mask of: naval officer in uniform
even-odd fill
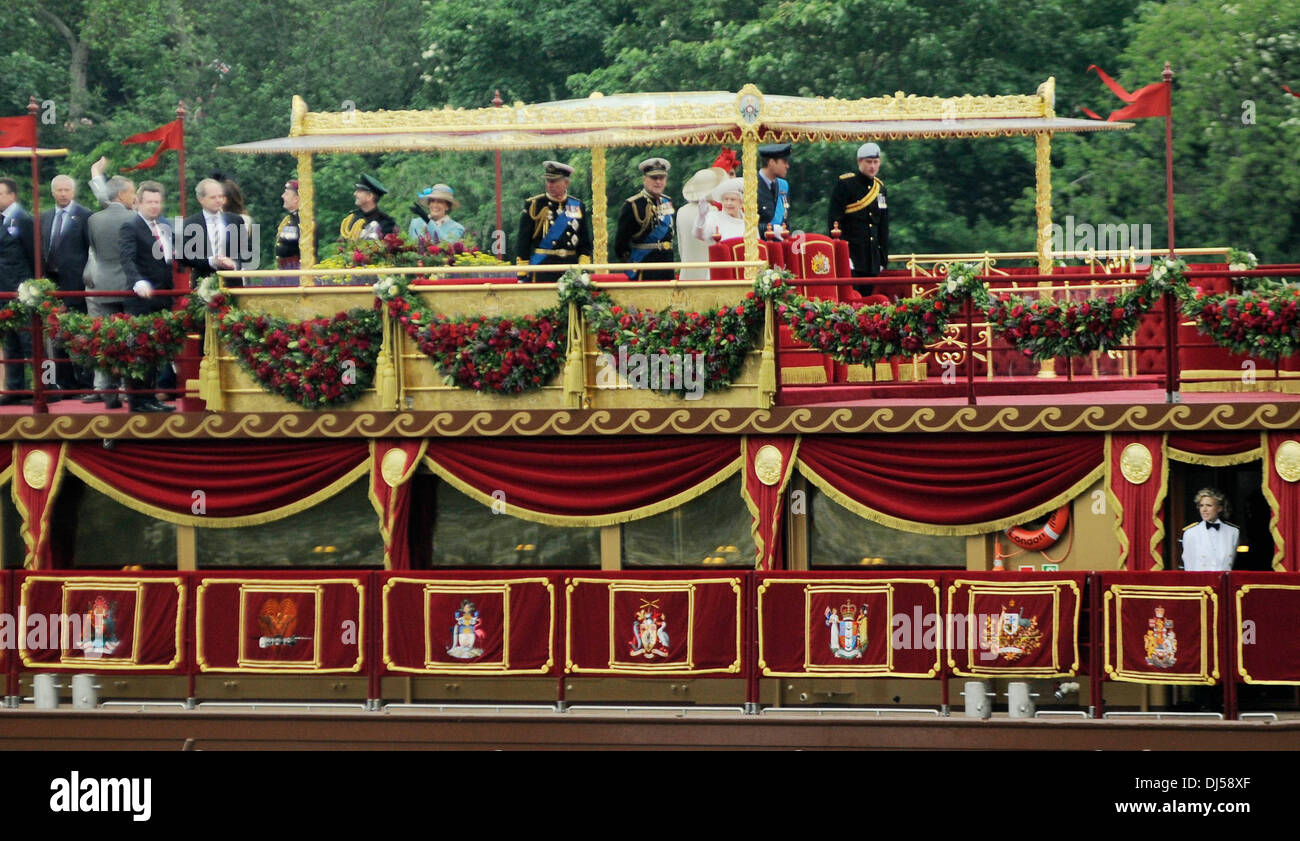
[[[592,261],[593,245],[590,219],[585,203],[567,193],[573,171],[573,167],[554,161],[547,161],[543,163],[546,192],[531,197],[524,202],[516,245],[516,262],[520,265],[587,264]],[[555,282],[559,274],[549,273],[532,275],[521,273],[520,280],[527,282]]]
[[[758,149],[760,164],[758,190],[758,211],[759,237],[766,240],[770,225],[774,238],[781,239],[791,228],[789,218],[789,184],[785,177],[789,172],[792,147],[790,143],[762,145]]]
[[[638,166],[643,182],[643,189],[625,201],[620,212],[615,240],[614,253],[618,262],[647,264],[673,262],[673,246],[675,226],[675,213],[672,201],[665,192],[670,164],[664,158],[654,157],[642,161]],[[626,272],[631,280],[672,280],[675,274],[670,270],[641,270]]]
[[[857,172],[842,174],[833,187],[830,199],[828,219],[828,233],[833,232],[837,225],[843,237],[848,244],[854,277],[874,277],[880,274],[888,262],[889,216],[884,182],[878,177],[881,161],[880,148],[876,143],[861,144],[857,154]],[[862,295],[871,295],[875,291],[871,285],[855,285],[855,289]]]
[[[346,239],[380,239],[389,234],[397,233],[396,221],[377,207],[377,203],[387,192],[386,187],[371,175],[363,174],[355,186],[354,196],[357,210],[350,213],[344,218],[340,226],[340,236]]]
[[[1237,527],[1222,520],[1221,516],[1227,513],[1227,501],[1223,493],[1215,489],[1206,488],[1197,492],[1194,500],[1201,517],[1200,521],[1184,528],[1182,538],[1182,558],[1184,571],[1227,571],[1232,569],[1240,535]]]

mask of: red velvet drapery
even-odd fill
[[[426,445],[425,440],[413,439],[373,441],[370,483],[370,498],[380,518],[380,528],[385,548],[385,568],[390,569],[410,569],[410,543],[406,536],[410,517],[411,479],[418,467]]]
[[[701,437],[687,438],[672,437],[474,440],[470,439],[431,441],[426,458],[441,476],[483,503],[505,502],[504,513],[519,516],[542,515],[550,519],[582,518],[586,525],[619,522],[653,514],[676,497],[689,498],[699,492],[702,484],[718,481],[739,465],[740,441],[735,437]]]
[[[916,438],[909,436],[872,436],[803,438],[798,455],[799,468],[815,483],[868,510],[886,524],[906,529],[913,524],[928,524],[930,531],[964,534],[1005,528],[1067,501],[1103,464],[1103,440],[1097,435],[1037,435],[1009,436],[972,434],[939,438]]]
[[[240,517],[273,511],[317,494],[357,469],[369,456],[367,442],[350,440],[296,441],[239,440],[198,442],[118,442],[108,451],[97,442],[76,442],[68,445],[69,468],[125,497],[202,524],[210,519]]]
[[[32,569],[50,567],[50,543],[49,522],[52,503],[57,494],[68,446],[57,442],[21,442],[16,444],[12,452],[16,475],[12,484],[12,498],[23,519],[21,533],[27,548],[25,567]]]
[[[749,436],[744,439],[745,468],[744,495],[753,520],[753,532],[757,554],[756,568],[762,570],[777,569],[783,556],[781,549],[781,524],[785,491],[794,466],[794,459],[798,444],[798,438],[786,436]]]
[[[1165,496],[1165,484],[1163,436],[1159,433],[1124,434],[1115,433],[1110,436],[1109,488],[1119,508],[1117,523],[1121,546],[1119,562],[1122,567],[1135,572],[1161,568],[1164,527],[1160,509]],[[1129,462],[1129,478],[1125,476],[1124,463]]]
[[[1296,517],[1300,509],[1300,482],[1294,481],[1295,475],[1286,468],[1295,469],[1294,453],[1291,459],[1286,459],[1287,451],[1292,451],[1300,442],[1300,434],[1292,432],[1271,432],[1266,437],[1265,465],[1263,469],[1265,489],[1273,512],[1269,522],[1275,545],[1273,565],[1275,570],[1300,571],[1300,517]],[[1293,477],[1289,482],[1279,471],[1279,451],[1284,448],[1282,469]]]

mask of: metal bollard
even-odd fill
[[[989,699],[995,697],[994,693],[988,691],[988,686],[984,681],[965,681],[962,693],[965,699],[965,713],[967,717],[986,719],[991,718],[992,706]]]

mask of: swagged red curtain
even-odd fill
[[[803,437],[797,456],[800,469],[818,487],[872,519],[900,529],[941,534],[974,534],[1008,527],[1037,516],[1069,500],[1103,472],[1105,439],[1097,435],[995,435],[965,434],[939,438],[903,436]]]
[[[438,475],[473,498],[488,505],[505,503],[504,513],[544,523],[597,526],[627,521],[670,509],[716,485],[740,468],[740,437],[662,437],[612,438],[598,437],[555,439],[452,439],[431,441],[425,460]]]

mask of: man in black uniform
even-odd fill
[[[862,144],[857,153],[858,172],[841,174],[831,193],[828,218],[828,232],[833,232],[837,225],[849,247],[853,277],[876,277],[888,263],[889,231],[889,219],[884,182],[876,176],[880,168],[880,150],[877,144],[871,142]],[[873,285],[855,285],[855,289],[862,295],[874,294]]]
[[[546,161],[543,166],[546,192],[531,197],[525,201],[521,216],[516,248],[516,263],[522,265],[587,264],[592,261],[593,243],[590,218],[586,207],[578,198],[566,194],[574,168],[554,161]],[[520,280],[527,282],[554,282],[560,275],[550,273],[533,275],[521,273]]]
[[[638,166],[643,178],[643,189],[625,201],[619,216],[614,252],[618,262],[647,263],[665,263],[673,261],[673,244],[675,223],[674,208],[665,191],[670,164],[665,159],[656,157],[642,161]],[[673,270],[646,271],[626,272],[632,280],[673,280]]]
[[[376,202],[388,192],[383,184],[369,174],[363,174],[355,187],[355,202],[358,209],[345,217],[340,226],[340,236],[346,239],[381,239],[385,236],[397,232],[397,226],[394,219],[379,209]]]
[[[760,239],[767,239],[769,225],[775,239],[783,239],[783,230],[790,231],[789,212],[789,184],[785,177],[789,172],[792,147],[790,143],[765,145],[758,148],[760,163],[758,190],[758,230]]]
[[[295,179],[287,182],[281,199],[287,214],[278,225],[275,253],[278,268],[287,269],[300,269],[299,220],[299,182]]]

